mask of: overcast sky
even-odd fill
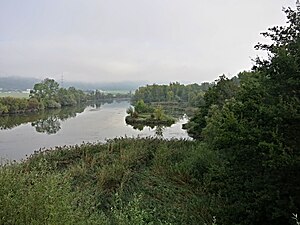
[[[290,6],[295,9],[295,0],[0,0],[0,76],[24,76],[40,78],[49,77],[59,79],[63,73],[65,80],[86,81],[122,81],[129,80],[153,82],[157,83],[175,81],[188,83],[193,82],[214,81],[221,73],[231,77],[244,70],[249,70],[253,64],[251,60],[259,54],[253,47],[259,41],[264,41],[260,34],[270,26],[284,24],[286,19],[281,7]]]

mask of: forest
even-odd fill
[[[278,225],[286,224],[297,225],[300,221],[297,217],[300,213],[300,101],[300,7],[294,10],[290,8],[283,9],[287,19],[287,26],[274,26],[261,34],[269,40],[264,43],[258,43],[255,48],[266,52],[269,56],[264,59],[257,57],[253,69],[238,74],[236,78],[230,79],[221,74],[214,84],[205,83],[201,84],[183,85],[174,82],[169,85],[149,85],[138,89],[132,98],[132,102],[140,106],[137,110],[148,110],[148,104],[158,102],[185,102],[198,108],[185,127],[194,140],[166,140],[158,138],[118,138],[102,143],[87,143],[82,145],[58,147],[55,149],[37,152],[22,162],[3,165],[0,170],[0,224],[171,224]],[[62,104],[69,105],[82,100],[80,93],[73,90],[65,90],[73,97],[64,98],[41,91],[36,85],[31,95],[38,104],[50,107]],[[49,91],[53,88],[59,92],[50,80]]]
[[[168,85],[160,85],[156,84],[139,87],[135,92],[131,102],[136,103],[137,101],[142,99],[146,103],[153,103],[157,102],[160,103],[164,102],[175,103],[186,103],[186,105],[198,107],[202,104],[204,92],[208,90],[212,85],[211,83],[205,82],[201,84],[191,84],[187,85],[181,84],[177,82],[173,82]]]

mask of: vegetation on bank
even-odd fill
[[[115,91],[115,93],[112,93],[102,92],[98,90],[94,90],[96,91],[89,92],[88,97],[89,100],[98,101],[108,100],[115,99],[119,99],[130,100],[132,96],[131,92],[126,92],[120,93]]]
[[[168,85],[160,85],[156,84],[144,86],[137,89],[131,98],[131,102],[135,108],[141,106],[140,102],[143,101],[143,105],[145,105],[150,108],[161,107],[166,111],[166,114],[174,116],[175,115],[179,117],[185,114],[192,116],[197,112],[197,108],[201,107],[205,107],[205,93],[216,85],[217,81],[211,83],[205,82],[200,84],[190,84],[186,85],[175,82]],[[234,77],[230,80],[236,85],[240,84],[238,77]]]
[[[159,84],[148,85],[144,87],[141,87],[137,90],[135,92],[132,98],[133,105],[140,100],[143,100],[146,104],[153,103],[159,103],[166,102],[171,104],[176,103],[184,104],[186,106],[199,107],[202,103],[204,94],[209,88],[212,84],[205,82],[201,84],[192,84],[186,85],[175,82],[168,85],[157,85]]]
[[[8,96],[9,97],[0,97],[0,115],[5,114],[13,114],[29,112],[34,112],[39,111],[45,109],[57,109],[63,107],[70,106],[74,106],[84,104],[88,101],[100,101],[116,99],[130,99],[131,93],[122,93],[124,94],[117,93],[113,94],[99,91],[99,90],[84,92],[73,87],[65,88],[61,88],[55,80],[47,78],[41,82],[35,84],[32,90],[30,91],[29,98],[20,98]]]
[[[31,91],[28,98],[4,97],[0,98],[0,114],[12,114],[30,112],[35,112],[44,109],[53,109],[60,108],[66,106],[74,106],[87,101],[87,96],[84,92],[80,90],[76,90],[75,88],[71,87],[67,89],[59,87],[59,84],[54,80],[48,78],[39,83],[36,83]]]
[[[216,184],[218,184],[216,191],[223,200],[224,207],[220,208],[216,215],[221,219],[221,224],[237,224],[241,225],[254,224],[294,224],[291,218],[293,213],[299,213],[300,206],[300,105],[300,10],[300,4],[295,11],[289,8],[284,10],[287,15],[288,22],[286,27],[274,27],[262,34],[272,40],[270,44],[258,44],[255,48],[267,51],[269,58],[264,60],[257,58],[252,71],[239,74],[240,85],[236,85],[230,80],[221,76],[217,84],[206,92],[204,96],[205,104],[187,125],[188,131],[193,137],[204,142],[215,152],[223,158],[225,163],[224,174],[217,177]]]
[[[143,100],[139,100],[134,106],[134,107],[130,106],[127,110],[128,117],[127,115],[125,119],[125,120],[127,124],[133,125],[135,127],[139,127],[139,125],[143,125],[153,127],[153,126],[162,125],[169,126],[175,123],[176,119],[173,117],[165,114],[163,109],[161,106],[153,107],[150,105],[145,104]]]
[[[54,150],[37,153],[21,163],[2,166],[0,172],[0,224],[125,224],[196,224],[212,224],[213,218],[212,210],[222,206],[217,197],[207,192],[207,187],[213,184],[209,173],[222,170],[222,164],[219,158],[203,144],[185,140],[137,139],[122,138],[109,141],[105,144],[85,144],[80,146],[64,147],[58,147]]]

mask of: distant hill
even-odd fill
[[[93,90],[97,89],[105,91],[131,91],[136,89],[140,86],[146,84],[146,82],[129,81],[117,82],[101,82],[103,83],[97,82],[93,83],[77,82],[66,81],[62,84],[64,88],[73,87],[83,90]],[[40,79],[35,78],[13,77],[0,77],[0,91],[21,91],[33,88],[34,84],[41,81]]]
[[[145,82],[130,81],[116,82],[101,82],[103,83],[98,82],[94,83],[76,82],[65,81],[63,85],[65,87],[70,87],[72,86],[78,89],[85,90],[93,90],[97,89],[105,91],[129,91],[136,90],[139,86],[144,85],[147,83]]]
[[[12,77],[0,77],[0,90],[5,91],[11,91],[20,90],[20,91],[33,88],[33,85],[41,80],[34,78]]]

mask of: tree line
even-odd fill
[[[28,112],[33,112],[45,109],[55,109],[68,106],[74,106],[79,105],[88,101],[99,101],[111,99],[129,98],[131,95],[130,93],[126,93],[122,94],[118,93],[115,94],[102,92],[98,90],[85,92],[77,89],[73,87],[65,88],[60,87],[58,82],[53,79],[46,78],[42,81],[35,84],[33,88],[30,92],[28,99],[24,98],[6,97],[0,98],[0,114],[12,114]]]
[[[190,106],[198,106],[202,104],[204,92],[209,88],[212,84],[205,82],[201,84],[191,84],[185,85],[177,82],[173,82],[168,85],[157,85],[159,84],[148,85],[143,87],[139,87],[135,92],[132,98],[132,102],[135,103],[140,100],[142,100],[146,103],[161,102],[167,102],[186,103]]]
[[[256,48],[267,52],[269,57],[265,59],[257,58],[251,71],[238,74],[239,85],[223,76],[218,79],[216,85],[210,88],[204,95],[204,104],[199,109],[197,113],[186,126],[190,135],[208,145],[223,161],[210,175],[210,179],[213,181],[208,189],[210,193],[220,197],[222,204],[214,213],[222,224],[267,224],[297,224],[293,220],[293,214],[299,213],[300,205],[300,116],[299,110],[300,86],[300,9],[299,4],[297,10],[284,9],[288,19],[286,26],[276,26],[263,33],[264,37],[271,39],[271,43],[266,44],[258,43]]]
[[[87,102],[87,94],[82,91],[83,90],[78,90],[73,87],[67,89],[58,87],[60,86],[56,81],[52,79],[47,78],[41,82],[35,84],[32,90],[30,91],[29,98],[24,98],[4,97],[0,98],[0,114],[12,114],[38,111],[44,109],[51,109],[60,108],[66,106],[74,106],[83,102]]]

